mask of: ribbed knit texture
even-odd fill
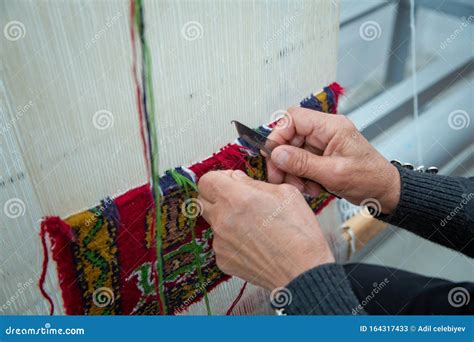
[[[343,267],[338,264],[333,263],[321,265],[302,274],[289,283],[286,288],[291,292],[291,302],[285,309],[286,313],[290,315],[350,315],[356,312],[359,314],[365,314],[364,309],[358,309],[359,303],[354,293],[348,280]]]
[[[451,177],[422,173],[408,170],[398,167],[401,179],[401,191],[399,204],[391,215],[380,214],[378,218],[386,222],[406,229],[424,238],[461,252],[474,258],[474,178]]]
[[[411,171],[398,167],[401,183],[401,191],[399,204],[391,215],[380,214],[379,218],[389,223],[406,229],[424,238],[461,252],[471,257],[474,255],[474,178],[447,177]],[[366,314],[359,304],[358,299],[354,293],[343,267],[337,264],[333,263],[319,266],[308,271],[295,278],[287,287],[293,297],[290,304],[285,307],[286,313],[292,315],[335,315]]]

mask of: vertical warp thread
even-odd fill
[[[131,12],[131,18],[135,19],[130,25],[135,25],[138,32],[141,50],[142,76],[142,86],[143,116],[145,120],[148,141],[150,174],[151,174],[151,184],[155,207],[155,230],[157,263],[158,273],[158,288],[160,304],[162,314],[167,314],[167,308],[164,287],[163,265],[162,252],[162,235],[161,212],[161,195],[159,185],[158,152],[158,147],[157,134],[155,124],[155,103],[153,91],[151,56],[145,35],[145,26],[142,0],[130,0],[131,4],[130,8]],[[143,141],[144,145],[147,142]]]
[[[135,86],[136,100],[137,104],[137,109],[139,116],[139,122],[140,134],[142,142],[144,155],[144,159],[146,164],[147,172],[147,177],[150,181],[151,176],[150,172],[151,168],[149,156],[150,150],[150,143],[149,139],[145,136],[144,121],[146,118],[144,117],[143,106],[141,88],[139,82],[137,72],[137,56],[135,34],[135,8],[134,1],[130,1],[130,33],[132,52],[132,73],[133,79]]]
[[[135,37],[136,33],[135,27],[136,19],[135,2],[131,0],[129,9],[130,13],[129,23],[130,27],[130,34],[132,49],[132,74],[135,87],[137,109],[139,116],[140,135],[142,142],[144,155],[144,159],[147,173],[147,177],[151,185],[153,181],[151,178],[151,165],[150,160],[151,148],[149,134],[145,134],[145,129],[144,124],[147,127],[146,132],[148,132],[149,121],[147,115],[145,115],[144,106],[146,111],[146,105],[144,99],[144,92],[142,96],[141,88],[137,72],[138,68],[137,63],[137,56],[136,41]],[[156,288],[159,288],[159,278],[158,273],[155,267],[152,267],[152,271],[155,281]],[[151,228],[151,238],[154,242],[156,238],[156,222],[154,222]],[[160,312],[162,312],[162,303],[159,291],[157,294],[157,300],[160,306]],[[156,256],[158,259],[158,251]]]

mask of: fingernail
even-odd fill
[[[281,149],[276,149],[276,150],[272,152],[271,159],[278,166],[285,166],[289,158],[289,155],[287,151],[283,149],[279,148]]]

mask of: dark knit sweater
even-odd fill
[[[406,229],[424,238],[453,249],[471,257],[474,257],[474,178],[467,178],[449,177],[416,172],[398,168],[401,182],[401,191],[399,204],[391,215],[379,215],[379,219],[389,223]],[[288,314],[304,315],[337,314],[367,314],[360,304],[361,298],[357,298],[343,265],[332,263],[316,267],[302,274],[289,283],[287,287],[293,296],[289,305],[283,311]]]

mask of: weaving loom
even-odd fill
[[[207,223],[195,213],[196,182],[206,171],[220,169],[241,169],[255,179],[266,180],[265,164],[261,157],[239,141],[225,146],[208,158],[185,168],[175,165],[187,165],[230,141],[229,134],[215,135],[225,123],[230,129],[229,118],[240,118],[254,124],[271,123],[275,118],[271,113],[294,104],[311,90],[335,77],[335,59],[316,53],[320,44],[326,46],[327,54],[335,56],[337,25],[337,8],[324,2],[303,1],[297,4],[289,2],[284,6],[262,6],[246,9],[258,11],[252,19],[257,22],[264,16],[284,19],[290,13],[301,18],[277,37],[272,36],[248,42],[242,39],[226,46],[220,56],[211,54],[210,66],[222,59],[237,64],[236,71],[222,75],[193,71],[185,78],[173,59],[185,60],[189,52],[198,57],[220,40],[208,31],[201,32],[202,48],[186,32],[186,24],[178,27],[181,44],[176,44],[176,35],[165,41],[162,31],[166,31],[170,13],[177,18],[186,13],[195,13],[201,25],[218,31],[216,22],[225,23],[233,9],[210,2],[206,4],[219,18],[200,14],[207,11],[189,3],[181,10],[171,3],[131,1],[113,5],[87,4],[97,25],[101,35],[85,34],[93,38],[82,48],[85,70],[89,69],[90,54],[95,53],[98,75],[107,63],[101,60],[104,55],[128,57],[117,66],[118,72],[107,81],[124,88],[121,98],[107,90],[98,90],[97,99],[112,99],[106,104],[90,108],[85,102],[79,111],[91,112],[108,121],[93,120],[96,130],[80,129],[80,115],[72,115],[70,124],[78,128],[79,144],[67,144],[66,120],[60,116],[52,117],[48,149],[66,145],[54,152],[65,157],[47,174],[42,171],[44,162],[25,147],[26,141],[17,143],[24,152],[18,163],[28,170],[27,180],[34,184],[39,210],[28,201],[27,205],[34,218],[29,224],[37,227],[39,217],[46,217],[41,225],[43,256],[38,253],[36,259],[45,261],[39,277],[41,292],[48,299],[51,312],[61,313],[61,300],[66,314],[247,314],[267,312],[269,299],[267,293],[238,279],[228,277],[218,270],[211,247],[212,233]],[[335,83],[301,102],[303,107],[335,113],[341,88]],[[45,105],[41,98],[10,87],[17,104],[29,97],[33,99],[33,110]],[[324,193],[318,198],[306,198],[315,213],[331,202],[332,196]],[[327,14],[314,30],[306,30],[305,22],[312,19],[316,9]],[[35,126],[34,117],[25,116],[24,123],[16,128],[17,136],[28,137],[24,127]],[[107,34],[122,42],[117,46],[94,50],[96,43],[107,44]],[[239,57],[247,52],[263,51],[248,64],[238,63]],[[178,84],[189,95],[186,101],[181,99],[181,94],[171,95],[169,89]],[[236,20],[231,26],[245,38],[246,25]],[[256,75],[252,87],[241,75],[250,71]],[[53,267],[46,268],[49,252],[57,265],[57,276]],[[82,144],[83,136],[96,143],[91,149]],[[272,127],[263,125],[256,129],[267,136]],[[242,101],[237,102],[233,92],[243,88]],[[153,12],[165,16],[162,21],[150,20]],[[282,25],[271,20],[261,25],[263,38],[266,25]],[[206,119],[215,124],[214,133],[205,126]],[[95,165],[95,170],[75,169],[86,164]],[[62,50],[62,44],[51,46],[53,54]],[[60,20],[53,23],[64,30],[68,25]],[[206,88],[195,83],[204,77],[207,81]],[[18,11],[35,16],[19,4]],[[191,18],[176,20],[185,24],[194,22]],[[185,119],[173,113],[192,114]],[[73,5],[63,5],[65,10],[73,11]],[[109,128],[117,129],[113,135],[107,134]],[[28,80],[27,69],[20,76]],[[51,135],[55,127],[64,127]],[[154,55],[157,50],[169,53]],[[37,4],[40,9],[46,10],[45,5]],[[69,62],[60,67],[66,71]],[[59,283],[60,291],[52,291]],[[71,92],[68,97],[80,96]],[[28,31],[31,36],[40,33]],[[194,144],[200,151],[193,151]],[[60,101],[55,97],[49,101]]]
[[[200,217],[195,182],[205,173],[211,170],[241,169],[254,179],[266,180],[264,157],[239,144],[228,145],[209,158],[186,169],[178,168],[167,172],[159,181],[161,196],[159,207],[161,214],[157,223],[161,228],[156,231],[153,196],[149,184],[129,191],[113,200],[107,198],[98,206],[63,220],[57,217],[50,217],[43,222],[42,236],[49,232],[53,249],[53,258],[58,264],[58,272],[67,314],[174,314],[184,310],[193,303],[205,298],[208,315],[212,313],[208,302],[207,293],[229,277],[218,270],[212,250],[212,231],[207,223]],[[301,107],[335,113],[341,88],[335,83],[301,102]],[[323,192],[316,198],[307,198],[308,204],[316,214],[335,197]],[[260,126],[257,131],[265,135],[270,134],[270,127]],[[161,232],[158,255],[156,249],[155,232]],[[104,295],[105,306],[98,300]]]

